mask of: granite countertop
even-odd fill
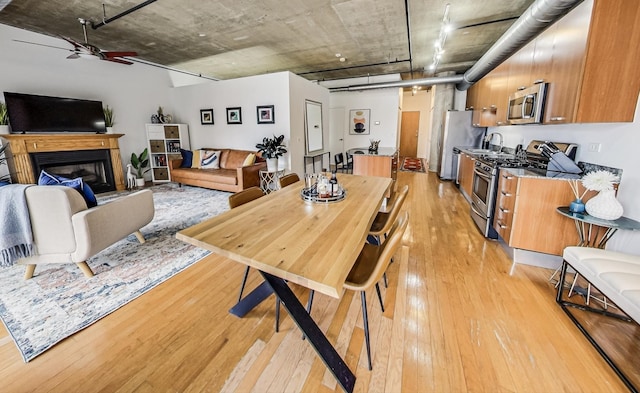
[[[356,148],[348,149],[347,152],[352,155],[358,155],[381,156],[394,156],[398,150],[396,148],[388,147],[379,147],[376,152],[372,152],[368,150],[368,147],[362,147],[360,148]]]
[[[499,170],[505,171],[514,175],[518,177],[537,178],[554,179],[558,180],[579,179],[583,176],[579,174],[574,174],[561,172],[549,171],[541,169],[523,168],[505,168],[503,167]]]

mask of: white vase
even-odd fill
[[[612,188],[611,190],[602,190],[597,195],[586,202],[585,207],[587,213],[594,217],[607,220],[614,220],[620,218],[623,214],[623,207],[616,198],[615,192]]]
[[[145,179],[143,178],[136,178],[136,186],[139,187],[144,187],[145,183]]]
[[[109,134],[113,134],[113,127],[106,127],[106,133]]]
[[[278,159],[277,157],[275,158],[268,158],[266,159],[267,165],[267,171],[272,172],[276,172],[278,169]]]
[[[8,125],[0,125],[0,134],[8,134],[10,133]]]

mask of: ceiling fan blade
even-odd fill
[[[69,51],[73,51],[72,49],[59,47],[55,46],[38,43],[26,41],[21,40],[13,39],[13,41],[23,43],[40,46],[57,49]]]
[[[115,51],[102,51],[102,55],[103,54],[108,58],[119,57],[134,56],[138,56],[137,52],[133,51],[121,51],[123,52]]]
[[[116,58],[112,58],[106,57],[108,58],[103,58],[103,60],[114,62],[127,65],[131,65],[134,63],[123,59]]]

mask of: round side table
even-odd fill
[[[278,190],[280,188],[279,179],[281,177],[284,175],[285,169],[272,172],[265,170],[260,170],[259,173],[260,183],[260,187],[265,194]]]

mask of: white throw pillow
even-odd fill
[[[220,151],[208,150],[201,150],[200,155],[200,169],[219,169]]]

